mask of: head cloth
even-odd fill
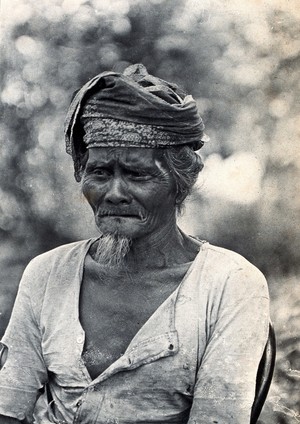
[[[128,67],[123,74],[112,72],[103,72],[91,79],[77,92],[72,101],[65,120],[65,129],[66,151],[73,157],[76,181],[80,181],[81,156],[91,147],[102,147],[109,146],[159,148],[189,144],[195,150],[200,149],[208,137],[203,133],[204,125],[198,112],[195,100],[176,85],[150,75],[142,64],[137,64]]]

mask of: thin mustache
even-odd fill
[[[106,216],[137,216],[141,219],[144,219],[144,214],[140,211],[122,210],[106,210],[100,209],[102,210],[98,210],[97,214],[99,217]]]

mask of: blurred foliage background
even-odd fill
[[[299,143],[300,53],[299,31],[300,13],[296,0],[246,0],[238,2],[234,0],[147,0],[1,0],[0,109],[1,113],[0,134],[1,144],[0,167],[0,336],[7,325],[22,270],[33,256],[58,245],[97,234],[92,216],[73,178],[72,161],[64,154],[63,121],[73,91],[97,73],[110,69],[121,71],[129,64],[143,62],[152,74],[176,82],[194,95],[211,140],[201,151],[206,166],[180,220],[184,229],[209,241],[240,252],[261,269],[268,277],[272,302],[271,311],[277,335],[278,349],[275,379],[259,423],[299,423],[299,349],[300,300],[299,296],[300,234],[299,218],[300,202],[297,190],[300,173]]]

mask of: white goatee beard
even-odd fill
[[[109,234],[101,236],[99,240],[96,251],[94,254],[94,259],[100,264],[109,267],[119,267],[124,264],[126,255],[127,255],[130,249],[131,239],[117,234]]]

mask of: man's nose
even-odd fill
[[[129,204],[131,200],[131,197],[128,191],[127,185],[125,183],[120,177],[116,177],[111,180],[111,181],[108,187],[107,191],[105,195],[105,201],[111,204],[117,205],[120,204]]]

